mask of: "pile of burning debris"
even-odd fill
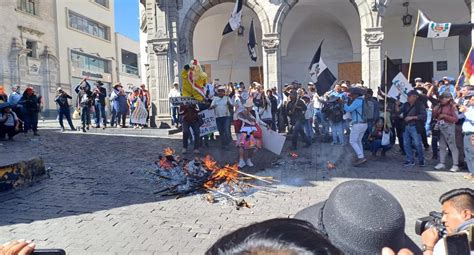
[[[252,206],[242,198],[247,197],[262,188],[273,188],[268,186],[277,181],[270,177],[262,177],[250,174],[240,171],[236,165],[227,165],[221,167],[208,155],[203,158],[197,157],[191,160],[186,159],[175,155],[175,151],[169,148],[166,148],[155,163],[158,168],[148,172],[156,177],[159,186],[163,188],[153,193],[163,196],[175,196],[179,198],[189,194],[198,193],[204,194],[203,198],[211,203],[223,201],[230,201],[240,208],[245,207],[249,208]],[[268,185],[265,186],[258,185],[250,181],[259,181]]]

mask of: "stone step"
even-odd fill
[[[20,188],[35,181],[40,177],[44,176],[46,173],[44,162],[41,157],[32,157],[24,159],[20,159],[13,157],[3,158],[0,162],[0,192]]]

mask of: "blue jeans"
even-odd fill
[[[432,116],[432,111],[431,109],[427,109],[427,119],[425,123],[425,129],[427,133],[427,135],[431,133],[430,127]]]
[[[86,125],[90,125],[91,121],[90,111],[90,107],[88,106],[82,106],[81,111],[81,118],[82,126],[85,127]]]
[[[404,149],[406,154],[406,161],[409,162],[414,162],[414,155],[412,147],[412,145],[414,145],[417,152],[418,156],[419,163],[424,163],[424,152],[422,143],[421,138],[421,136],[417,130],[416,125],[411,125],[409,124],[405,126],[405,130],[403,134],[404,145]]]
[[[96,102],[94,106],[95,110],[95,122],[96,126],[99,126],[100,124],[100,119],[102,118],[103,127],[104,126],[106,126],[107,122],[105,110],[105,105],[103,105],[99,102]]]
[[[216,120],[217,128],[219,132],[221,143],[222,146],[226,146],[230,143],[231,139],[230,128],[230,117],[228,116],[224,116],[226,117],[217,117]]]
[[[190,129],[191,127],[194,137],[194,149],[199,149],[201,140],[200,137],[200,127],[197,122],[189,123],[185,121],[184,120],[182,124],[183,134],[183,148],[186,149],[188,148],[188,144],[189,140],[192,136]]]
[[[306,135],[310,140],[314,135],[314,131],[312,127],[312,121],[313,123],[312,119],[306,119],[304,125],[304,130]]]
[[[172,125],[178,125],[179,123],[179,107],[172,106],[171,108],[172,118]]]
[[[328,127],[328,123],[325,116],[324,117],[324,113],[322,113],[320,109],[315,109],[314,116],[315,128],[316,132],[322,134],[320,135],[325,135],[329,133]],[[321,128],[319,127],[321,124]]]
[[[330,123],[332,135],[333,142],[334,144],[338,143],[340,144],[344,144],[344,123],[342,120],[341,122],[335,123]]]
[[[70,110],[69,108],[59,108],[58,112],[59,116],[59,123],[62,129],[63,128],[64,129],[63,120],[64,116],[68,122],[69,125],[72,130],[75,129],[73,124],[72,121],[71,117]]]
[[[381,139],[377,139],[373,141],[372,142],[371,147],[372,153],[378,153],[376,152],[380,149],[382,149],[383,152],[386,152],[392,148],[392,146],[391,144],[385,145],[386,146],[381,145],[382,140]]]
[[[306,120],[297,120],[293,128],[292,140],[292,144],[294,148],[298,147],[297,146],[298,137],[300,134],[307,146],[308,144],[308,147],[311,143],[310,139],[307,137],[304,131],[304,121]]]

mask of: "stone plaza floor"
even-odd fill
[[[238,209],[228,204],[210,204],[197,195],[192,195],[178,199],[158,196],[152,193],[159,188],[144,171],[154,167],[154,163],[164,146],[181,150],[180,134],[169,136],[162,130],[121,130],[117,129],[97,130],[84,134],[77,132],[60,133],[54,123],[42,123],[39,137],[19,135],[15,142],[0,142],[0,157],[15,155],[40,155],[44,160],[50,176],[28,187],[0,194],[0,243],[15,239],[33,239],[39,248],[63,248],[70,254],[203,254],[207,248],[223,234],[254,222],[277,217],[290,217],[307,206],[326,199],[332,189],[341,182],[357,179],[375,182],[390,191],[402,204],[406,215],[406,232],[417,244],[421,241],[414,233],[415,218],[426,216],[430,211],[439,210],[438,196],[449,189],[474,185],[463,179],[464,173],[453,173],[433,170],[434,162],[430,160],[427,168],[403,168],[403,159],[394,148],[385,158],[369,158],[369,163],[362,167],[354,168],[350,166],[351,150],[349,145],[341,147],[315,143],[310,149],[300,149],[298,159],[291,159],[285,151],[279,159],[264,152],[256,158],[257,168],[245,170],[263,176],[271,176],[280,181],[271,192],[261,190],[247,200],[253,205],[251,209]],[[217,148],[206,151],[222,161],[236,161],[236,150],[223,151]],[[335,161],[337,168],[333,170],[326,170],[327,160]]]

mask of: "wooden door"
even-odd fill
[[[359,82],[362,78],[361,73],[361,62],[348,62],[344,63],[339,63],[338,66],[338,80],[347,80],[353,83]]]
[[[250,67],[250,83],[255,82],[259,82],[257,83],[263,84],[263,67],[259,66],[261,67]]]
[[[419,62],[417,63],[413,63],[412,68],[411,76],[409,82],[413,84],[414,84],[414,79],[418,77],[423,79],[422,80],[425,82],[431,82],[433,78],[434,72],[434,66],[433,62]],[[402,67],[402,71],[406,77],[408,74],[409,64],[403,64]]]

